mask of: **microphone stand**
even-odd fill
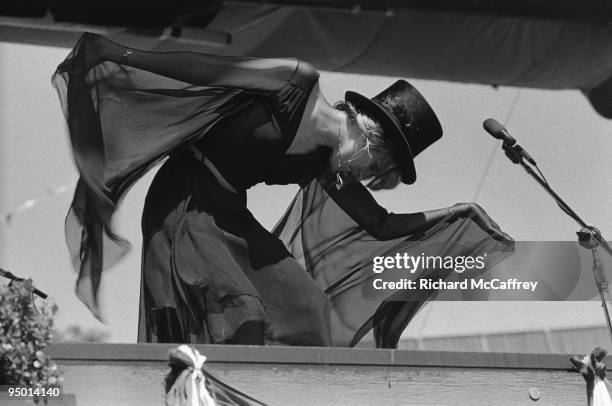
[[[597,228],[587,225],[561,198],[550,186],[545,179],[534,171],[532,167],[525,162],[521,153],[522,148],[518,145],[514,145],[504,142],[502,147],[506,155],[513,163],[521,165],[551,196],[563,211],[578,223],[582,228],[577,234],[579,243],[583,248],[591,249],[593,260],[593,271],[594,277],[599,293],[609,333],[612,340],[612,323],[608,306],[608,299],[609,295],[608,283],[605,277],[603,264],[600,259],[598,250],[599,246],[612,256],[612,249],[605,240]]]
[[[25,278],[20,278],[16,276],[10,272],[0,268],[0,276],[2,276],[13,281],[23,281],[24,279]],[[47,294],[35,288],[34,287],[33,293],[44,299],[46,299],[47,298]]]

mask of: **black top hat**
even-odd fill
[[[345,92],[345,101],[352,103],[358,110],[376,120],[381,126],[385,135],[388,136],[396,151],[396,156],[401,169],[402,183],[411,184],[416,181],[416,172],[413,159],[442,136],[442,128],[437,117],[423,96],[412,86],[404,80],[399,80],[371,99],[352,91]]]

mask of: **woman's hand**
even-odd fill
[[[475,203],[471,202],[472,203],[458,203],[450,207],[449,210],[454,218],[469,218],[477,224],[482,230],[486,232],[496,240],[501,241],[512,241],[512,238],[501,230],[499,226],[486,212],[482,207]]]
[[[127,62],[127,58],[133,53],[133,50],[120,45],[112,41],[101,35],[89,32],[85,32],[81,38],[86,44],[86,65],[88,69],[104,61],[109,61],[117,63],[123,63]]]

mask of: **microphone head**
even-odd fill
[[[510,135],[505,127],[493,118],[487,118],[483,123],[483,128],[491,135],[495,138],[503,141],[505,145],[514,145],[517,141]]]
[[[504,139],[503,133],[507,131],[505,127],[493,118],[487,118],[483,123],[483,128],[496,139]]]

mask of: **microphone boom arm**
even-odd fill
[[[610,337],[612,340],[612,322],[608,305],[607,295],[609,296],[608,282],[603,271],[603,264],[600,259],[597,251],[598,247],[601,247],[612,256],[612,249],[597,228],[587,225],[551,187],[545,179],[534,171],[524,160],[518,145],[513,146],[509,144],[504,143],[502,147],[506,155],[513,163],[521,165],[526,171],[530,175],[546,190],[564,212],[578,223],[583,228],[577,233],[580,246],[591,249],[593,257],[593,270],[595,282],[597,286]]]
[[[518,163],[547,191],[564,212],[577,222],[582,228],[586,228],[592,230],[598,230],[583,221],[573,209],[551,188],[549,184],[536,173],[530,166],[525,163],[520,154],[511,147],[503,146],[504,149],[509,159],[514,163]],[[599,232],[593,232],[593,236],[605,251],[612,255],[612,249]],[[512,153],[508,151],[512,149]]]

